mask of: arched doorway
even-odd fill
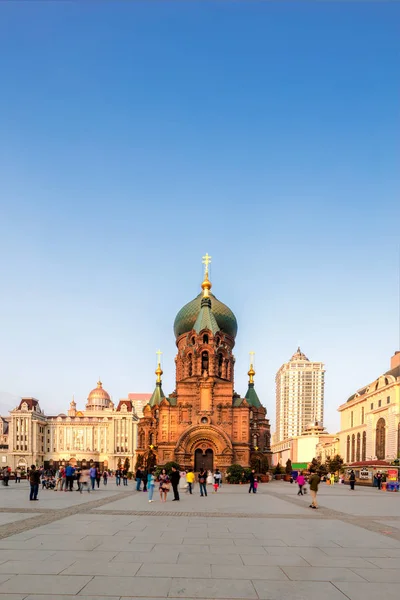
[[[378,460],[385,460],[385,441],[386,433],[385,429],[386,429],[385,419],[381,417],[377,422],[376,431],[376,456]]]
[[[198,447],[195,452],[194,457],[195,471],[198,472],[202,468],[206,469],[207,471],[210,470],[213,472],[213,461],[214,455],[213,450],[209,448],[204,451]]]

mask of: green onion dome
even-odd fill
[[[198,296],[181,308],[176,317],[174,323],[174,331],[176,338],[185,333],[190,332],[193,328],[201,308],[201,303],[203,296],[201,292]],[[216,320],[221,331],[235,338],[237,334],[238,325],[234,314],[231,309],[221,302],[209,291],[209,296],[211,300],[211,310]]]

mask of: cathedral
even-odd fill
[[[177,352],[175,360],[176,376],[176,389],[167,397],[162,390],[160,352],[156,372],[156,386],[149,402],[143,409],[143,416],[138,423],[138,445],[137,449],[138,465],[162,465],[170,461],[176,461],[183,468],[194,468],[197,472],[200,468],[224,470],[234,462],[246,467],[253,465],[259,470],[270,456],[270,424],[254,386],[254,360],[250,361],[248,388],[244,398],[234,391],[234,371],[235,359],[233,353],[238,328],[236,318],[230,308],[217,299],[212,292],[208,266],[211,258],[207,254],[203,259],[205,270],[202,292],[178,312],[174,324]]]

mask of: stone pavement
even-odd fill
[[[223,486],[219,492],[204,498],[182,494],[180,502],[161,503],[156,490],[153,504],[148,503],[147,494],[135,492],[133,486],[116,488],[111,480],[108,486],[89,494],[42,491],[36,504],[29,501],[26,481],[18,485],[11,482],[9,488],[0,487],[0,600],[121,600],[152,600],[156,598],[217,599],[321,600],[367,600],[379,594],[390,600],[398,596],[400,573],[397,568],[400,557],[400,494],[382,492],[369,488],[357,488],[353,493],[345,486],[321,486],[319,497],[321,508],[317,511],[309,509],[309,496],[297,497],[296,486],[281,482],[262,484],[256,495],[248,495],[246,486]]]

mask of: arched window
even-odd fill
[[[357,438],[356,455],[356,461],[358,462],[360,461],[361,451],[361,435],[359,431],[357,434]]]
[[[208,344],[209,342],[209,338],[207,334],[204,334],[203,337],[203,344]]]
[[[258,447],[258,442],[257,435],[254,435],[253,438],[253,446],[254,448]]]
[[[188,376],[191,377],[193,373],[192,355],[193,354],[189,354],[187,359],[188,363]]]
[[[362,461],[366,461],[366,431],[364,431],[362,435]]]
[[[145,440],[145,435],[143,431],[142,430],[139,434],[139,446],[140,448],[144,448]]]
[[[385,420],[382,416],[377,422],[376,431],[376,456],[378,460],[385,460],[385,451],[386,433]]]
[[[208,375],[209,364],[209,360],[208,353],[209,352],[205,351],[203,352],[202,353],[202,375],[205,371]]]
[[[218,376],[222,378],[222,374],[223,360],[223,356],[224,355],[220,354],[218,356]]]
[[[351,462],[355,462],[355,434],[353,434],[351,440]]]
[[[350,461],[350,437],[348,434],[347,438],[346,453],[346,462],[349,463]]]
[[[151,432],[149,435],[149,445],[153,445],[154,443],[154,434]]]
[[[196,341],[194,336],[193,335],[191,342],[192,340],[192,345],[196,345],[195,344]]]

